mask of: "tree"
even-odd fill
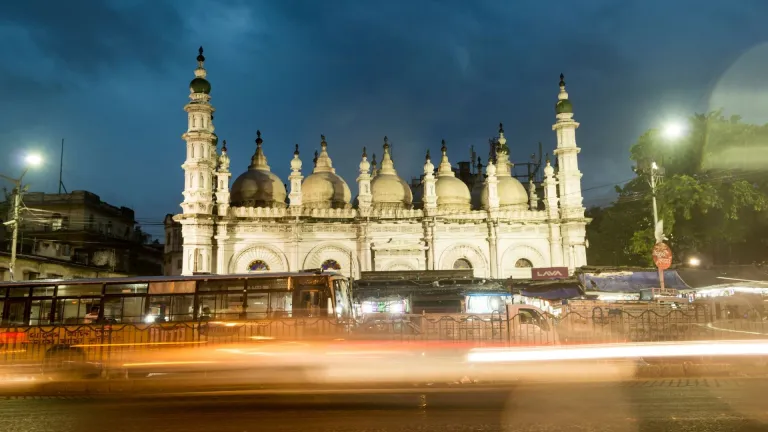
[[[688,120],[688,134],[676,140],[666,139],[659,130],[648,130],[631,148],[631,158],[636,164],[636,178],[617,190],[619,198],[610,206],[601,210],[589,228],[590,249],[603,248],[607,250],[591,252],[592,263],[636,265],[638,260],[650,265],[654,236],[651,203],[652,194],[648,183],[650,163],[655,162],[664,169],[664,177],[655,190],[660,214],[669,243],[678,259],[690,254],[702,254],[713,263],[722,264],[734,262],[746,263],[764,260],[768,238],[768,220],[764,211],[768,206],[768,174],[757,160],[768,144],[768,126],[744,124],[738,116],[724,117],[720,111],[697,115]],[[606,261],[606,253],[615,256],[614,262]]]

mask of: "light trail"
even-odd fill
[[[735,356],[768,355],[768,341],[701,341],[686,343],[662,343],[595,345],[575,348],[567,347],[550,347],[526,349],[472,349],[468,355],[468,362],[524,362],[549,361],[587,360],[673,357],[704,356]]]

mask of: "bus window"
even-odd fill
[[[326,304],[323,300],[324,297],[320,291],[316,289],[301,289],[294,292],[293,316],[312,316],[310,317],[324,316],[327,314],[326,310]]]
[[[246,310],[248,320],[249,319],[263,319],[268,317],[269,312],[269,301],[270,293],[261,293],[249,292],[247,295],[247,300],[248,306]],[[279,295],[279,293],[275,293],[272,295]]]
[[[60,297],[73,297],[86,296],[101,295],[102,291],[102,284],[93,284],[77,285],[71,284],[73,285],[58,285],[57,296]]]
[[[270,310],[272,317],[279,318],[292,316],[293,302],[293,295],[289,292],[275,292],[270,294]]]
[[[351,305],[347,281],[340,279],[336,279],[333,282],[335,301],[336,299],[335,310],[336,317],[349,316],[352,314]]]
[[[174,321],[188,321],[192,320],[192,316],[194,300],[194,295],[175,295],[171,296],[149,296],[149,313],[144,317],[144,322],[148,323]]]
[[[56,303],[56,309],[54,318],[54,322],[67,325],[80,324],[85,324],[86,316],[94,307],[99,308],[100,299],[87,299],[89,298],[80,299],[74,298],[76,299],[59,299]]]
[[[139,323],[144,321],[144,306],[145,298],[141,297],[115,297],[105,299],[104,304],[104,318],[106,322],[127,323]]]
[[[33,299],[31,303],[30,325],[46,325],[50,323],[50,316],[52,308],[53,302],[52,300],[43,300]]]
[[[203,316],[203,309],[206,308],[210,311],[210,318],[220,320],[234,320],[239,319],[244,311],[243,307],[244,293],[238,293],[203,294],[199,296],[199,304],[201,311],[200,316]]]
[[[26,299],[11,299],[4,305],[3,324],[12,326],[21,325],[28,325],[24,320],[24,314],[26,306]]]

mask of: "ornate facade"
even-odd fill
[[[357,180],[357,197],[353,199],[348,183],[335,172],[326,138],[321,136],[321,151],[315,155],[312,171],[305,178],[298,145],[290,162],[289,191],[279,177],[272,172],[266,156],[268,146],[257,131],[256,149],[248,169],[230,185],[230,163],[225,140],[218,151],[218,139],[214,130],[210,90],[201,47],[187,105],[188,129],[182,137],[186,142],[185,181],[181,214],[175,215],[167,230],[180,230],[183,240],[181,273],[207,272],[221,274],[260,271],[293,271],[310,268],[331,269],[358,277],[361,271],[420,270],[472,268],[476,278],[531,278],[530,267],[566,266],[572,270],[586,264],[584,211],[575,132],[579,125],[575,120],[562,75],[555,116],[557,172],[547,160],[543,183],[543,206],[532,183],[528,189],[511,175],[509,153],[503,127],[499,128],[498,138],[483,176],[481,171],[472,188],[455,176],[445,143],[435,164],[427,151],[421,183],[413,189],[398,175],[387,138],[383,137],[381,165],[363,149]]]

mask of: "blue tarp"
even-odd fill
[[[519,293],[523,296],[548,300],[558,300],[575,298],[581,296],[581,293],[579,287],[573,286],[575,287],[562,287],[545,290],[532,290],[522,289]]]
[[[614,272],[592,273],[583,273],[578,276],[586,292],[587,291],[638,293],[642,290],[660,287],[658,272],[654,271],[634,272]],[[678,289],[685,289],[689,288],[678,274],[676,270],[666,270],[664,274],[665,288]]]

